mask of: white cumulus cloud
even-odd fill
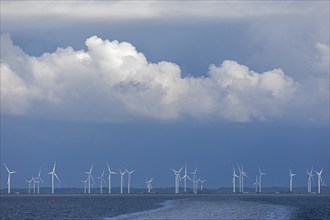
[[[318,52],[316,59],[316,63],[319,68],[324,71],[328,73],[329,73],[329,67],[330,57],[329,46],[325,44],[319,43],[317,43],[316,46],[316,48]]]
[[[1,35],[1,51],[1,112],[7,114],[43,115],[49,117],[58,117],[76,120],[106,121],[125,120],[132,118],[177,119],[185,117],[200,118],[212,118],[243,122],[255,119],[261,120],[266,118],[277,117],[286,112],[287,106],[291,105],[299,88],[297,83],[280,69],[275,69],[260,73],[255,72],[235,61],[226,60],[220,65],[210,65],[209,73],[203,77],[182,77],[180,68],[177,64],[164,61],[157,63],[152,63],[130,43],[106,40],[93,36],[86,40],[87,50],[75,50],[71,47],[59,48],[53,53],[45,53],[39,57],[30,56],[24,53],[19,47],[15,46],[8,35]]]

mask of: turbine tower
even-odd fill
[[[88,194],[90,194],[91,190],[90,192],[91,184],[91,179],[94,183],[93,175],[92,177],[93,163],[92,165],[89,172],[86,172],[84,173],[88,175],[87,180],[88,178]]]
[[[318,191],[319,195],[321,192],[321,187],[320,189],[321,185],[321,181],[322,177],[321,176],[323,169],[323,167],[319,172],[315,171],[316,175],[317,173],[318,179]]]
[[[199,178],[199,182],[201,183],[201,189],[200,187],[201,193],[203,189],[203,185],[206,180],[200,180]]]
[[[24,181],[28,183],[28,194],[30,194],[31,184],[32,183],[32,179],[28,181],[29,180],[26,180]]]
[[[32,177],[33,187],[33,192],[35,195],[36,183],[39,182],[35,179],[37,178]]]
[[[197,183],[199,183],[195,181],[197,181],[197,167],[194,172],[191,172],[192,176],[193,175],[192,179],[193,185],[193,192],[196,193],[197,191]]]
[[[85,179],[87,180],[82,180],[80,181],[84,183],[84,194],[86,194],[86,191],[88,178]]]
[[[56,177],[59,182],[60,182],[60,181],[56,173],[55,174],[56,162],[55,160],[54,163],[52,171],[49,173],[48,174],[48,175],[52,175],[52,194],[54,194],[54,175]]]
[[[122,172],[120,169],[119,171],[121,175],[121,189],[120,187],[121,191],[120,189],[121,195],[123,192],[123,183],[124,181],[123,176],[125,175],[126,171]]]
[[[179,193],[179,187],[180,177],[180,173],[183,168],[182,166],[179,171],[172,169],[173,173],[174,171],[175,179],[175,192],[176,194]]]
[[[198,194],[198,184],[200,181],[200,179],[193,179],[193,183],[195,187],[193,192],[196,194],[197,192]]]
[[[187,167],[185,163],[185,174],[184,175],[181,179],[181,180],[184,179],[184,191],[186,194],[186,187],[187,177],[190,181],[191,180],[189,176],[187,174]]]
[[[130,194],[130,190],[131,178],[131,174],[133,174],[135,170],[129,171],[126,169],[125,169],[128,175],[128,189],[127,193]]]
[[[7,164],[3,163],[7,171],[8,175],[7,183],[8,187],[8,194],[9,194],[12,192],[10,191],[11,187],[11,180],[10,182],[11,178],[11,174],[13,174],[17,172],[15,171],[10,171],[6,165]]]
[[[292,192],[293,191],[292,188],[293,176],[297,175],[293,173],[292,172],[290,168],[289,169],[289,175],[290,179],[289,192]]]
[[[256,181],[252,184],[255,185],[255,191],[257,194],[258,190],[258,187],[259,183],[258,179],[258,175],[256,175]]]
[[[240,176],[236,175],[234,165],[233,167],[233,173],[232,177],[233,177],[232,181],[233,185],[233,193],[237,192],[236,191],[236,184],[235,186],[236,182],[236,180],[235,182],[236,178],[240,178],[238,177]]]
[[[244,177],[248,177],[247,174],[248,173],[245,173],[242,164],[241,167],[240,173],[241,177],[241,192],[244,193]]]
[[[148,193],[150,193],[152,188],[152,184],[153,178],[148,179],[150,180],[146,180],[146,182],[145,182],[147,185]]]
[[[103,169],[102,175],[99,177],[96,178],[100,179],[100,194],[104,193],[103,192],[103,181],[105,184],[104,177],[104,171]]]
[[[109,194],[111,194],[111,176],[112,174],[116,174],[118,173],[114,172],[111,170],[109,165],[107,161],[106,163],[108,168],[109,173],[108,178],[108,186]]]
[[[41,169],[39,169],[39,171],[38,175],[35,179],[37,184],[37,192],[39,195],[40,189],[40,182],[44,183],[41,177]]]
[[[259,193],[261,193],[261,187],[262,189],[261,184],[261,179],[262,175],[266,175],[266,173],[261,172],[260,166],[259,168],[258,166],[259,176]]]
[[[239,176],[239,191],[241,194],[242,190],[242,171],[239,166],[238,164]]]
[[[312,183],[311,180],[314,175],[313,174],[313,169],[312,167],[310,171],[309,172],[307,168],[306,167],[308,178],[308,193],[311,193],[311,187],[312,189],[311,184]]]

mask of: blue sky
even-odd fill
[[[28,2],[1,2],[1,161],[19,172],[13,179],[13,187],[25,187],[24,179],[37,174],[40,166],[43,173],[50,172],[54,159],[58,164],[58,173],[62,181],[62,186],[79,186],[84,173],[94,163],[96,176],[100,176],[107,160],[114,169],[125,168],[136,169],[132,182],[133,186],[144,187],[144,181],[153,175],[155,179],[154,187],[172,186],[174,181],[170,168],[178,168],[186,162],[191,171],[198,166],[200,178],[207,179],[206,187],[231,186],[232,165],[243,164],[249,176],[245,186],[252,186],[258,165],[268,174],[263,179],[263,185],[288,185],[288,165],[297,173],[296,184],[303,187],[307,182],[306,167],[324,168],[324,180],[329,180],[329,1],[304,2],[262,2],[258,1],[184,2],[102,2]],[[5,187],[6,175],[2,166],[1,173],[1,188]],[[44,176],[46,185],[50,185],[50,177]],[[114,186],[120,185],[118,176],[114,181]]]

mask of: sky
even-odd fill
[[[259,167],[266,173],[262,180],[264,186],[289,186],[289,166],[296,175],[294,186],[307,186],[306,168],[324,169],[324,181],[329,182],[329,1],[83,1],[1,1],[1,162],[19,173],[12,175],[12,187],[26,187],[25,180],[37,175],[40,168],[46,186],[50,186],[50,173],[55,159],[62,187],[83,187],[81,180],[86,178],[84,173],[94,164],[94,177],[100,176],[108,161],[112,169],[135,169],[132,179],[132,187],[145,187],[145,180],[154,177],[154,187],[174,187],[174,176],[170,168],[178,169],[187,163],[189,173],[198,167],[198,177],[207,180],[205,187],[231,187],[232,167],[241,163],[249,176],[244,185],[251,188]],[[1,188],[6,188],[7,177],[5,168],[1,164]],[[119,186],[120,178],[114,175],[113,186]]]

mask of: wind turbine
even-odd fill
[[[84,194],[86,194],[86,191],[88,178],[85,179],[87,180],[82,180],[80,181],[84,183]]]
[[[39,182],[35,179],[37,178],[32,177],[33,187],[33,192],[35,195],[36,183]]]
[[[120,169],[119,171],[121,175],[121,195],[123,192],[123,180],[124,182],[123,176],[125,175],[126,171],[122,172]]]
[[[321,176],[323,169],[323,167],[319,172],[315,171],[316,175],[317,173],[318,179],[318,192],[320,195],[321,190],[320,186],[321,188],[321,181],[322,177]]]
[[[187,177],[190,181],[191,180],[189,176],[187,174],[187,167],[185,163],[185,174],[184,175],[181,179],[181,180],[184,179],[184,191],[186,194],[186,185]]]
[[[28,184],[28,193],[30,194],[31,185],[32,181],[32,178],[31,180],[27,181],[29,180],[25,180]]]
[[[37,191],[38,195],[40,191],[39,189],[40,187],[40,182],[44,183],[43,182],[43,181],[41,177],[41,169],[39,169],[39,171],[38,176],[34,179],[36,179],[37,187]]]
[[[259,183],[258,179],[258,175],[256,175],[256,181],[252,184],[255,185],[255,190],[257,194],[258,191],[258,187]]]
[[[173,173],[174,171],[175,179],[175,193],[179,193],[179,185],[180,177],[180,173],[183,168],[182,166],[179,171],[172,169]]]
[[[198,183],[202,180],[198,179],[193,179],[193,182],[195,186],[194,192],[195,194],[198,193]]]
[[[10,179],[12,173],[13,174],[17,172],[15,171],[10,171],[6,165],[7,164],[3,163],[8,173],[7,186],[8,184],[8,194],[10,194],[10,190],[11,182],[10,183],[11,177]]]
[[[150,178],[148,181],[147,179],[145,183],[147,184],[148,192],[149,193],[150,193],[152,188],[152,184],[153,178]]]
[[[130,194],[130,190],[131,178],[131,174],[133,174],[135,170],[129,171],[126,169],[125,169],[128,175],[128,189],[127,193]]]
[[[103,181],[105,184],[104,177],[104,171],[103,169],[102,175],[99,177],[96,178],[100,179],[100,194],[104,193],[103,192]]]
[[[242,171],[239,166],[240,165],[236,165],[238,166],[239,174],[239,192],[242,192]]]
[[[247,174],[248,173],[245,173],[242,164],[241,167],[240,173],[241,177],[241,192],[244,193],[244,177],[248,177]]]
[[[84,173],[88,175],[87,180],[88,178],[88,194],[90,194],[91,182],[91,178],[94,183],[93,175],[92,177],[93,163],[92,165],[89,172],[86,172]]]
[[[312,167],[310,171],[309,172],[307,168],[306,167],[308,178],[308,192],[311,193],[311,180],[313,175],[314,177],[313,173],[313,169]]]
[[[108,184],[109,189],[107,190],[109,190],[109,194],[111,194],[111,175],[114,174],[118,174],[115,172],[111,171],[110,167],[108,163],[109,162],[106,162],[108,169],[109,173],[108,178],[108,182],[109,186]]]
[[[201,189],[200,187],[201,193],[203,189],[203,185],[206,180],[200,180],[199,178],[199,182],[201,183]]]
[[[60,182],[60,181],[56,173],[55,174],[56,162],[55,160],[54,163],[52,171],[49,173],[47,174],[52,175],[52,194],[54,194],[54,175],[56,177],[59,182]]]
[[[324,180],[322,177],[321,186],[327,186],[327,185]]]
[[[292,188],[293,176],[297,175],[293,173],[292,173],[291,169],[289,167],[289,174],[290,180],[289,191],[292,192]]]
[[[261,179],[262,175],[266,175],[266,173],[261,172],[260,166],[259,168],[258,166],[259,176],[259,193],[261,193]]]
[[[232,174],[233,178],[232,180],[233,186],[233,193],[235,193],[236,189],[235,183],[237,182],[235,181],[237,177],[238,179],[239,177],[240,176],[236,175],[234,165],[233,167],[233,176]]]
[[[196,193],[197,189],[197,183],[196,185],[197,181],[196,183],[197,178],[196,174],[197,176],[197,167],[194,172],[191,172],[192,176],[193,175],[192,179],[193,185],[193,192]]]

